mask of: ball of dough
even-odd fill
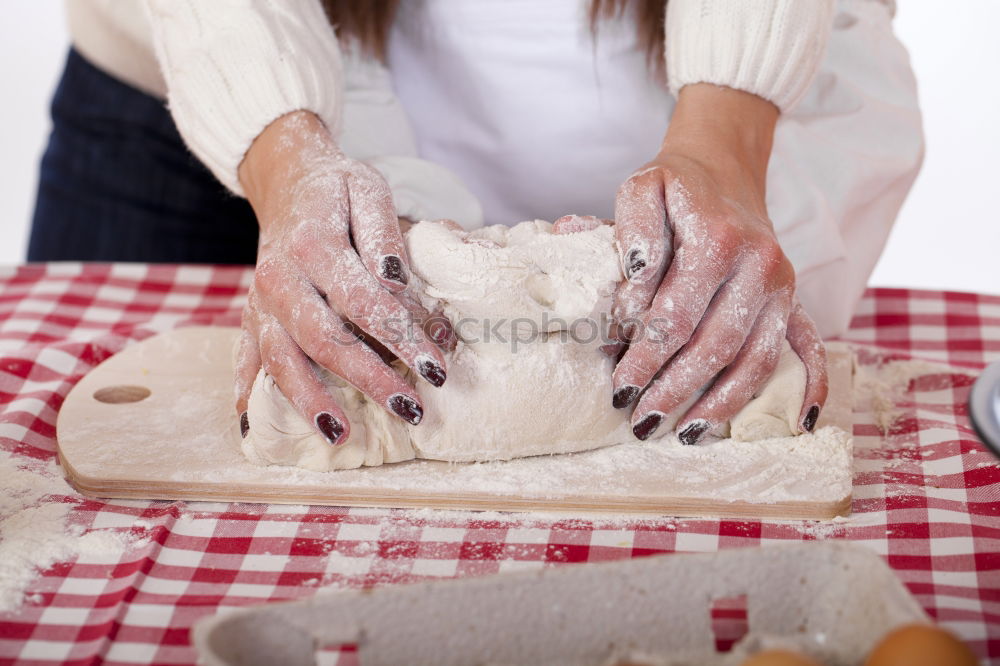
[[[416,457],[458,462],[500,460],[536,455],[582,451],[634,440],[629,423],[630,411],[611,407],[613,361],[599,349],[607,340],[613,294],[622,277],[612,226],[555,235],[549,222],[531,220],[510,228],[500,225],[464,232],[440,223],[420,222],[409,230],[405,239],[411,267],[410,292],[430,311],[439,310],[450,319],[461,341],[446,357],[448,380],[438,389],[406,372],[404,376],[415,386],[425,408],[421,425],[411,426],[389,414],[344,381],[322,370],[321,378],[352,422],[349,441],[334,448],[297,412],[271,379],[261,372],[253,387],[248,410],[250,432],[243,444],[244,454],[255,463],[297,466],[322,471],[398,462]],[[756,399],[719,430],[740,440],[794,435],[805,382],[805,370],[786,342],[778,370]],[[697,395],[663,422],[650,446],[667,445],[655,440],[671,437],[677,421]]]
[[[311,423],[305,420],[282,393],[273,379],[261,370],[256,377],[248,403],[249,433],[242,443],[243,454],[252,462],[263,465],[270,464],[299,467],[315,471],[356,468],[363,465],[372,466],[413,459],[414,453],[405,424],[376,405],[351,386],[331,373],[321,370],[321,379],[349,419],[351,426],[347,441],[332,447]]]

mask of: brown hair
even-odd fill
[[[338,38],[352,37],[358,40],[364,52],[385,62],[389,29],[395,16],[398,6],[398,0],[321,0],[329,21],[336,31]]]
[[[328,18],[341,38],[349,36],[357,39],[363,51],[385,61],[388,33],[400,0],[322,0]],[[666,0],[591,0],[589,11],[589,21],[592,34],[596,37],[601,21],[620,17],[631,10],[641,44],[646,51],[649,64],[655,68],[661,67],[664,50],[664,27]]]
[[[620,18],[630,11],[638,34],[639,43],[646,52],[648,66],[655,71],[662,73],[663,68],[665,29],[665,15],[667,0],[591,0],[589,15],[590,29],[596,39],[601,21]]]

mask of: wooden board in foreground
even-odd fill
[[[702,516],[827,520],[850,513],[852,468],[851,425],[851,355],[846,348],[831,348],[831,396],[818,425],[837,425],[846,431],[832,441],[814,436],[746,443],[724,441],[705,446],[683,447],[670,437],[658,442],[634,442],[585,453],[476,464],[456,464],[421,460],[378,467],[322,473],[283,467],[258,467],[248,462],[240,452],[238,422],[232,406],[232,348],[237,328],[200,327],[175,330],[131,346],[88,373],[67,396],[57,419],[59,455],[71,484],[82,493],[94,497],[231,501],[352,506]]]

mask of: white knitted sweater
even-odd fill
[[[336,133],[340,123],[344,76],[337,41],[317,0],[108,0],[66,0],[73,43],[89,60],[121,79],[152,94],[165,97],[184,140],[197,157],[233,192],[242,194],[236,171],[253,139],[271,122],[287,112],[302,109],[313,111]],[[768,99],[784,111],[796,103],[808,86],[823,54],[831,20],[832,0],[669,0],[666,22],[667,79],[674,94],[689,83],[707,82],[747,91]]]

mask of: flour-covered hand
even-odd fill
[[[345,415],[321,383],[313,364],[325,367],[410,424],[419,424],[423,411],[418,393],[372,347],[382,347],[436,387],[446,380],[445,359],[420,324],[433,318],[420,316],[419,307],[404,295],[409,276],[403,239],[388,186],[377,171],[342,154],[317,116],[301,111],[276,120],[255,141],[240,167],[240,179],[261,225],[261,245],[246,308],[236,372],[236,406],[245,429],[247,403],[254,378],[262,366],[298,410],[333,444],[345,442],[351,428]]]
[[[614,406],[624,408],[635,403],[632,421],[635,437],[647,440],[668,416],[705,385],[711,385],[677,422],[680,441],[690,444],[736,414],[763,386],[776,368],[783,340],[787,338],[807,369],[806,395],[800,411],[800,429],[812,431],[826,396],[827,385],[824,349],[814,325],[795,299],[795,274],[776,237],[764,203],[764,180],[777,108],[751,94],[704,84],[684,87],[661,153],[622,184],[616,199],[616,232],[626,283],[618,290],[614,312],[621,338],[629,344],[614,373]]]

